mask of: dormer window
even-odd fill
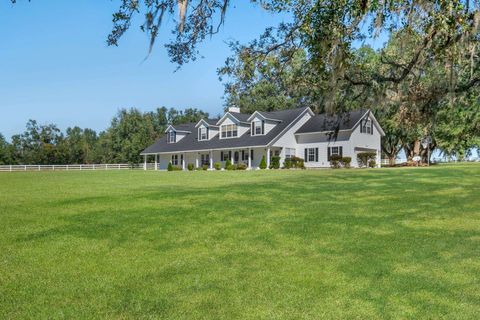
[[[175,143],[176,141],[176,132],[174,130],[170,130],[168,133],[167,140],[168,143]]]
[[[221,128],[221,138],[228,138],[237,137],[238,135],[238,128],[236,124],[229,124],[227,125],[222,125]]]
[[[209,140],[208,139],[208,128],[207,128],[203,126],[198,129],[198,137],[199,141]]]
[[[373,122],[369,119],[365,119],[361,121],[360,129],[361,133],[372,134],[373,134]]]
[[[259,121],[253,121],[251,125],[251,134],[252,136],[259,135],[263,135],[264,133],[265,122],[262,120],[263,121],[257,120]]]

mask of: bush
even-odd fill
[[[259,166],[261,170],[262,169],[266,169],[267,167],[266,163],[265,156],[262,156],[262,158]]]
[[[234,166],[232,164],[230,160],[227,160],[225,164],[225,169],[228,170],[234,170]]]
[[[188,163],[187,167],[188,171],[193,171],[195,168],[194,164],[192,163]]]
[[[246,166],[248,165],[244,163],[240,163],[236,165],[236,170],[246,170],[248,166]]]
[[[331,155],[330,158],[330,164],[331,168],[337,169],[340,168],[340,165],[342,157],[339,155]]]
[[[205,164],[203,166],[202,164],[202,169],[206,171],[207,170],[209,169],[209,165]]]
[[[169,171],[173,171],[173,166],[171,162],[169,162],[168,165],[167,170]]]
[[[371,160],[369,163],[369,167],[371,168],[375,168],[376,166],[376,161],[375,160]]]
[[[215,164],[214,162],[214,166],[215,170],[221,170],[221,163],[220,162],[216,162]]]
[[[350,168],[352,158],[350,157],[342,157],[341,162],[342,166],[345,168]]]
[[[271,159],[271,163],[270,168],[273,169],[279,169],[280,167],[280,157],[278,156],[273,156]]]
[[[359,167],[364,167],[371,166],[368,164],[372,161],[374,161],[375,163],[376,153],[374,152],[363,152],[357,154],[357,158]]]
[[[291,157],[290,159],[286,159],[284,163],[284,168],[287,169],[294,168],[298,168],[305,169],[304,163],[304,159],[297,157]]]

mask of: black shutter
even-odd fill
[[[222,150],[221,152],[221,161],[225,160],[224,159],[224,154]]]
[[[327,147],[327,160],[330,161],[331,155],[331,147]]]
[[[209,137],[209,130],[208,126],[206,130],[207,137],[206,137],[208,141]]]
[[[233,152],[229,151],[229,159],[231,162],[232,158],[232,153]]]
[[[364,120],[361,120],[360,125],[360,133],[363,133],[364,125],[363,127]]]
[[[304,162],[308,162],[308,150],[306,147],[304,150]]]
[[[315,148],[315,162],[318,162],[318,157],[319,155],[318,148]]]
[[[254,151],[252,148],[250,154],[250,160],[251,158],[253,162],[254,155]]]
[[[371,127],[370,134],[374,135],[373,134],[373,121],[369,122],[371,123]]]
[[[245,152],[246,151],[242,150],[242,161],[246,160],[245,159]]]
[[[262,120],[262,134],[265,134],[265,129],[264,131],[265,127],[265,122],[266,121]]]
[[[343,148],[341,145],[339,148],[339,156],[342,157],[343,157]]]
[[[251,124],[251,135],[255,135],[254,129],[255,129],[254,125],[254,121],[252,121]]]

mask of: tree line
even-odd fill
[[[191,122],[195,122],[204,117],[208,117],[208,113],[202,111],[196,108],[188,108],[183,111],[162,107],[150,112],[142,112],[135,108],[119,110],[112,120],[109,127],[104,131],[98,133],[90,128],[68,127],[64,133],[54,124],[40,124],[34,120],[27,121],[25,132],[12,136],[10,143],[0,133],[0,164],[81,164],[104,163],[126,163],[133,164],[141,162],[140,152],[160,137],[169,124],[177,124]]]

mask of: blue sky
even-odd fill
[[[225,24],[218,35],[201,46],[201,53],[205,58],[189,63],[175,73],[176,66],[170,63],[162,44],[157,46],[148,60],[143,61],[147,53],[148,39],[135,25],[121,41],[119,47],[107,47],[105,40],[111,28],[111,14],[117,9],[119,1],[99,0],[69,1],[61,0],[35,1],[19,0],[15,6],[8,0],[2,0],[0,5],[0,132],[8,139],[14,134],[22,132],[28,119],[35,119],[42,123],[56,123],[62,130],[75,125],[101,130],[105,129],[118,109],[134,107],[147,111],[160,106],[180,108],[197,107],[216,115],[223,110],[223,85],[219,82],[216,71],[231,53],[225,42],[233,39],[246,42],[255,38],[268,26],[277,24],[283,18],[268,13],[244,0],[238,0],[230,7]],[[171,36],[167,27],[160,37],[167,39]]]

